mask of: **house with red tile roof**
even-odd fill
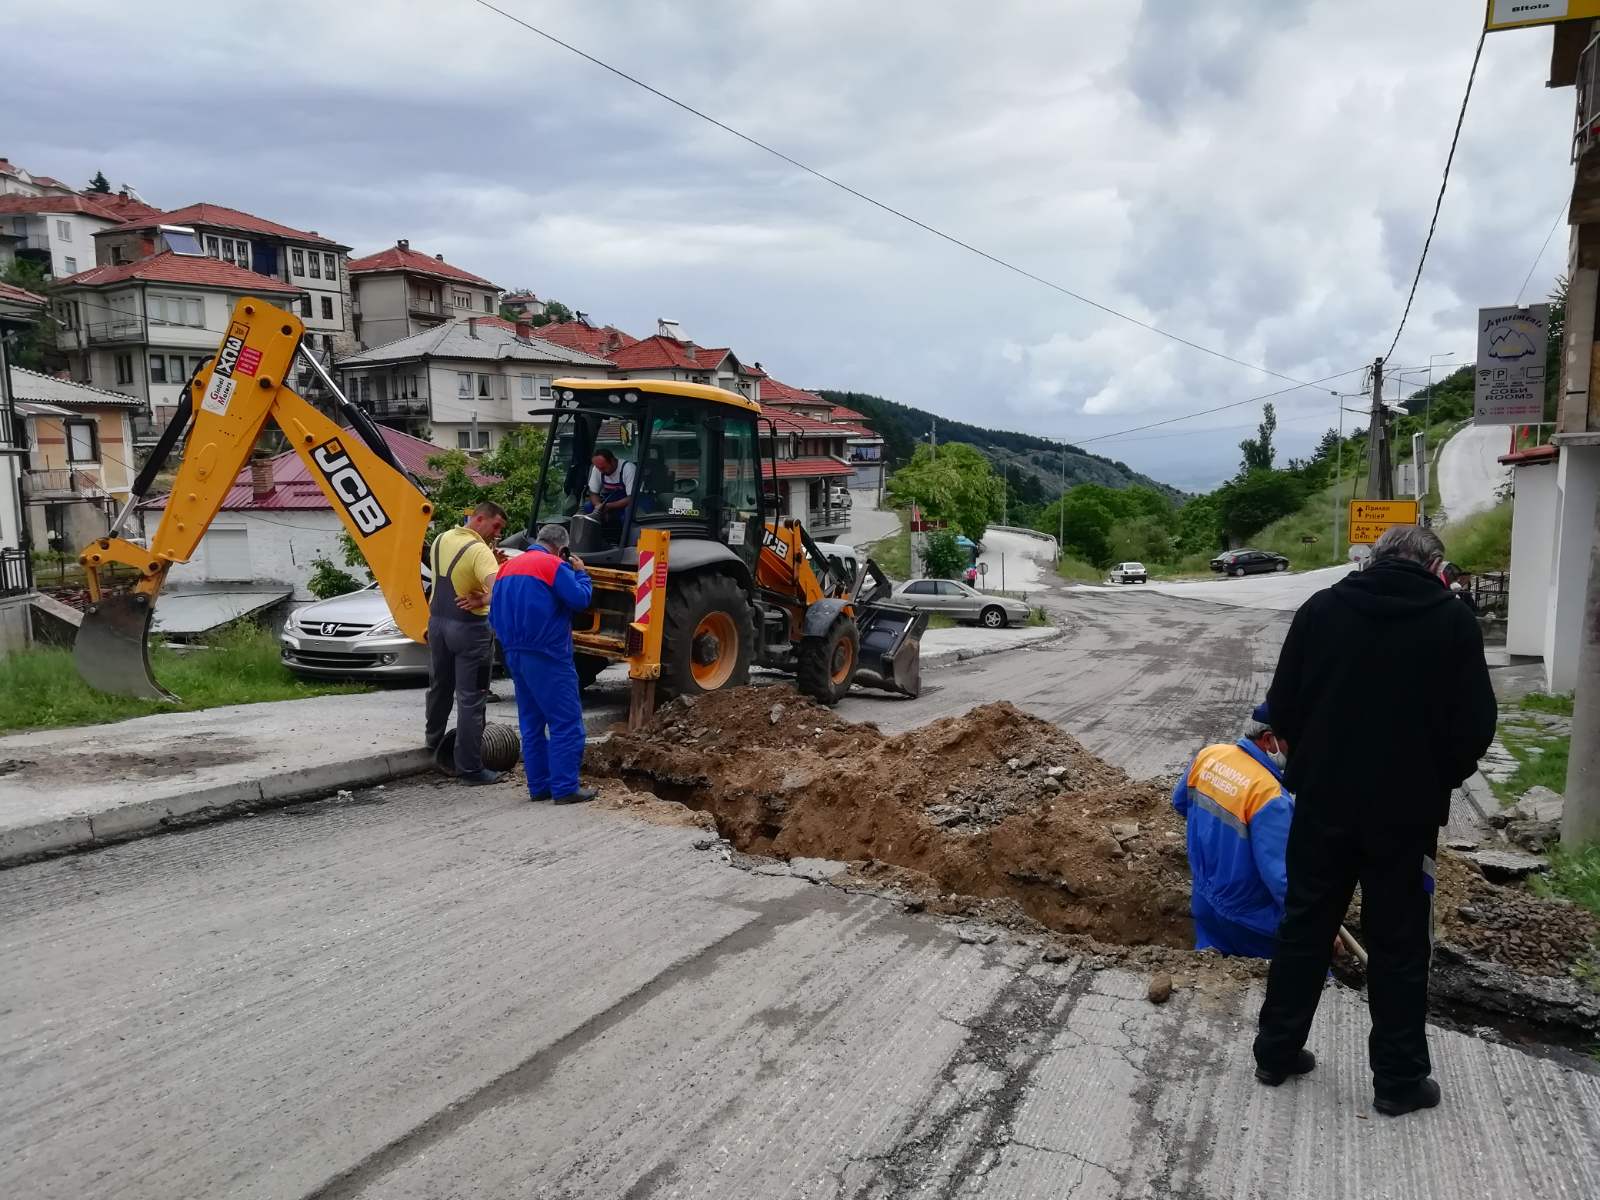
[[[501,299],[501,306],[510,311],[518,318],[525,320],[546,316],[547,304],[530,290],[523,289],[506,293]]]
[[[737,393],[757,402],[761,400],[760,386],[765,374],[759,363],[745,364],[728,348],[706,348],[679,336],[676,322],[660,320],[656,334],[616,349],[606,355],[616,368],[617,377],[645,379],[652,378],[706,384]]]
[[[243,296],[257,296],[284,307],[296,308],[306,294],[297,286],[203,254],[163,251],[135,261],[94,267],[58,281],[50,297],[57,324],[57,349],[65,354],[72,379],[128,396],[142,403],[134,423],[136,440],[153,441],[176,409],[181,388],[219,344],[234,305]]]
[[[443,254],[429,255],[413,249],[408,239],[399,239],[394,247],[349,261],[348,268],[352,293],[356,343],[363,348],[377,347],[465,316],[498,316],[501,288],[487,279],[445,261]]]
[[[826,425],[845,441],[843,455],[853,469],[847,487],[878,490],[883,481],[885,440],[870,428],[864,415],[854,410],[838,406],[816,394],[792,387],[769,376],[762,384],[762,403],[765,411],[781,410]]]
[[[311,599],[307,586],[318,557],[342,564],[339,534],[343,525],[297,453],[291,451],[273,457],[254,460],[237,474],[214,520],[188,563],[173,566],[171,580],[180,583],[221,582],[264,582],[294,587],[296,599]],[[380,428],[381,436],[402,466],[423,481],[438,475],[429,462],[441,452],[438,446],[393,429]],[[167,506],[168,496],[162,494],[141,505],[147,530],[153,531]],[[480,485],[495,480],[469,466],[468,474]]]
[[[617,351],[638,344],[638,339],[611,325],[596,327],[584,319],[565,322],[555,322],[535,327],[540,338],[579,352],[608,359]]]
[[[23,506],[22,474],[26,444],[25,429],[12,398],[12,371],[7,358],[12,344],[9,335],[31,329],[45,313],[45,299],[18,287],[0,283],[0,653],[26,646],[31,639],[31,621],[28,608],[34,590],[28,533]]]
[[[58,180],[48,176],[32,174],[18,164],[12,162],[6,157],[0,156],[0,196],[16,195],[21,196],[60,196],[73,194],[74,189]]]
[[[350,248],[313,230],[302,230],[224,205],[200,203],[138,216],[95,234],[95,262],[104,266],[121,266],[171,250],[183,253],[189,249],[185,231],[191,234],[200,254],[284,284],[293,289],[295,310],[306,325],[306,347],[324,358],[354,351],[349,282],[343,263]],[[310,376],[296,383],[307,390],[309,398],[318,398]]]
[[[74,274],[95,264],[95,234],[115,227],[122,220],[119,213],[97,201],[72,193],[69,188],[65,194],[0,194],[0,269],[16,258],[36,264],[48,275],[58,278]]]

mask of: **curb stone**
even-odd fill
[[[1049,636],[1032,639],[1009,645],[949,651],[924,657],[921,664],[924,669],[937,668],[979,658],[1049,645],[1063,638],[1069,630],[1058,626]]]

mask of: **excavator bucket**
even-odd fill
[[[851,590],[859,637],[858,667],[854,683],[912,697],[918,696],[921,690],[920,641],[928,622],[927,614],[911,607],[890,602],[892,585],[887,575],[875,561],[869,558],[861,566]]]
[[[75,666],[81,677],[97,690],[105,693],[155,701],[175,702],[178,698],[156,682],[150,667],[147,641],[154,615],[154,606],[149,597],[139,592],[105,593],[85,610],[74,644]]]

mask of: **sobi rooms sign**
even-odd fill
[[[1524,308],[1510,307],[1480,309],[1474,395],[1474,425],[1538,423],[1542,418],[1544,403],[1549,305],[1539,304]]]

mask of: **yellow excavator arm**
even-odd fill
[[[346,432],[287,386],[305,328],[298,317],[256,298],[239,301],[217,352],[188,383],[176,415],[132,486],[130,497],[107,536],[88,545],[80,555],[90,599],[75,644],[75,662],[81,677],[100,691],[152,699],[175,699],[152,677],[148,656],[148,637],[157,597],[172,564],[188,561],[220,508],[269,418],[279,426],[363,554],[399,628],[414,641],[425,642],[428,613],[421,571],[423,541],[433,509],[407,475],[364,413],[348,402],[309,354],[304,356],[337,396],[355,432]],[[120,530],[186,431],[182,457],[165,511],[147,549],[119,537]],[[115,593],[103,586],[102,572],[113,563],[132,569],[138,577],[129,589]]]

